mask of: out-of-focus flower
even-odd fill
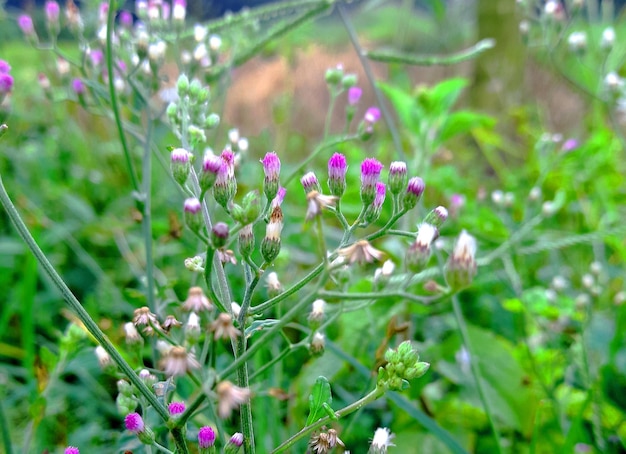
[[[223,419],[228,418],[233,410],[243,403],[247,403],[250,399],[251,393],[249,389],[239,387],[228,381],[223,381],[217,384],[216,389],[218,397],[218,415]]]
[[[464,230],[459,235],[452,254],[449,258],[446,268],[446,280],[449,286],[455,289],[466,287],[471,283],[477,271],[477,265],[475,257],[476,249],[476,240]]]
[[[178,346],[172,346],[163,360],[163,365],[164,373],[168,376],[180,376],[184,375],[190,370],[199,368],[200,366],[193,353],[187,352],[185,348]]]
[[[392,446],[396,446],[391,442],[394,436],[388,428],[378,428],[375,432],[370,447],[368,454],[386,454],[389,447]]]
[[[372,263],[374,260],[381,261],[385,254],[381,251],[375,248],[366,240],[359,240],[349,246],[338,250],[339,256],[343,258],[350,264],[359,263],[357,264]]]
[[[230,339],[232,340],[239,336],[241,333],[233,324],[232,318],[229,314],[225,313],[220,313],[216,320],[212,322],[210,327],[210,331],[214,333],[214,339]]]

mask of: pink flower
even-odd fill
[[[64,453],[67,454],[80,454],[79,450],[77,447],[69,446],[65,449]]]
[[[124,421],[126,429],[131,432],[137,434],[144,431],[145,426],[142,417],[137,413],[131,413],[126,416]]]
[[[348,104],[352,106],[356,105],[359,101],[362,95],[362,90],[360,87],[354,86],[348,89]]]
[[[216,436],[214,429],[209,426],[204,426],[199,430],[198,435],[199,448],[208,448],[213,446],[215,442]]]

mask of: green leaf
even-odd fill
[[[266,327],[270,327],[274,325],[279,322],[279,320],[271,319],[267,319],[265,320],[257,320],[251,323],[249,327],[245,331],[246,337],[249,337],[256,332],[264,330]]]
[[[479,127],[484,127],[489,128],[494,126],[495,121],[492,117],[468,111],[458,111],[450,114],[444,122],[440,131],[438,139],[440,143],[442,143],[457,135],[465,133]]]
[[[415,99],[412,95],[396,87],[380,82],[378,84],[383,93],[385,94],[393,106],[402,124],[409,130],[414,131],[418,128],[417,119],[415,114],[417,109]]]
[[[502,304],[503,308],[510,312],[515,313],[523,313],[525,310],[525,306],[520,299],[514,298],[512,299],[508,299],[502,302]]]
[[[332,403],[332,396],[329,382],[325,377],[321,376],[316,380],[309,398],[310,409],[306,424],[307,426],[319,420],[323,415],[327,413],[326,407],[330,408],[330,404]]]

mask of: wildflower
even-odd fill
[[[44,10],[47,24],[51,31],[55,31],[58,29],[58,25],[60,12],[60,8],[58,2],[51,0],[45,1]]]
[[[317,191],[319,193],[323,192],[316,176],[313,172],[307,172],[301,179],[301,184],[303,185],[304,189],[307,194],[313,191]]]
[[[340,83],[343,77],[344,73],[342,64],[337,64],[337,66],[333,68],[328,68],[325,73],[325,80],[329,86],[333,87]]]
[[[379,180],[381,172],[384,165],[374,158],[366,158],[361,165],[361,198],[363,205],[367,206],[374,201],[376,194],[376,184]]]
[[[121,26],[127,28],[131,28],[133,24],[133,17],[132,15],[129,11],[123,10],[119,13],[118,19]]]
[[[395,161],[390,164],[389,171],[389,176],[388,181],[389,191],[394,195],[398,195],[407,188],[408,177],[407,176],[407,166],[405,162],[399,161]]]
[[[261,161],[265,175],[264,182],[264,192],[268,200],[272,200],[277,194],[279,187],[279,176],[281,165],[280,161],[275,152],[268,152]]]
[[[186,407],[184,403],[182,402],[171,402],[168,406],[168,411],[170,415],[171,416],[175,418],[179,417],[185,411]]]
[[[449,258],[446,268],[446,280],[449,286],[455,289],[466,287],[471,283],[477,271],[477,264],[475,259],[476,247],[476,240],[463,229],[456,243],[452,254]]]
[[[164,373],[168,376],[178,376],[185,375],[190,370],[199,368],[201,366],[196,359],[194,354],[186,351],[185,348],[178,346],[171,347],[163,360],[163,365]]]
[[[179,24],[183,24],[185,20],[186,14],[187,5],[185,0],[173,0],[172,19],[175,23]]]
[[[384,358],[387,363],[384,367],[379,367],[377,382],[377,386],[386,389],[395,390],[404,389],[405,382],[412,379],[420,377],[426,373],[430,366],[430,363],[419,362],[419,354],[414,350],[410,341],[405,341],[400,344],[396,350],[390,349],[385,353]]]
[[[584,53],[587,47],[587,36],[585,32],[578,31],[580,32],[574,32],[569,35],[568,39],[568,43],[571,51],[580,54]]]
[[[241,229],[239,233],[238,239],[239,249],[240,254],[245,258],[250,257],[254,249],[255,243],[255,239],[253,231],[253,224],[245,224]]]
[[[217,250],[217,255],[222,265],[224,265],[228,263],[235,265],[237,264],[237,260],[235,256],[233,251],[229,249],[223,249],[223,248]]]
[[[386,185],[381,182],[376,182],[376,193],[375,197],[373,201],[367,208],[363,217],[365,223],[371,223],[376,221],[380,216],[382,208],[386,195]]]
[[[142,443],[150,445],[153,444],[155,439],[154,434],[148,427],[146,427],[142,418],[138,413],[131,413],[126,416],[124,420],[125,428],[132,433],[136,434]]]
[[[213,447],[216,439],[216,434],[213,428],[209,426],[205,426],[201,427],[198,433],[198,440],[200,452],[204,454],[204,453],[213,452],[208,449]]]
[[[240,405],[249,402],[251,395],[251,391],[247,388],[241,388],[228,381],[223,381],[217,384],[216,389],[218,397],[218,415],[223,419],[228,418],[231,414],[232,410],[236,408]]]
[[[11,71],[11,67],[9,63],[4,60],[1,60],[0,58],[0,74],[4,73],[8,73]]]
[[[135,323],[129,322],[124,324],[124,328],[126,343],[130,345],[134,344],[141,343],[143,339],[141,337],[137,329],[136,330]]]
[[[210,36],[208,41],[210,50],[215,53],[219,51],[221,49],[222,43],[222,39],[217,35],[214,34]]]
[[[278,278],[277,272],[270,272],[267,276],[267,280],[268,296],[272,298],[283,292],[283,287],[281,283]]]
[[[311,341],[309,350],[311,355],[316,356],[320,356],[324,353],[325,347],[325,336],[319,332],[315,332]]]
[[[224,149],[221,155],[222,163],[218,172],[213,191],[214,197],[221,206],[225,208],[229,206],[237,191],[237,184],[234,173],[234,162],[235,158],[233,152],[228,149]]]
[[[387,448],[391,446],[396,446],[390,441],[395,437],[388,428],[378,428],[375,432],[369,449],[368,454],[383,454],[387,453]]]
[[[459,194],[453,194],[450,198],[450,212],[451,216],[456,217],[461,209],[465,204],[465,198],[463,195]]]
[[[244,441],[243,434],[239,432],[233,434],[226,445],[224,449],[224,454],[234,454],[238,453]]]
[[[80,454],[79,450],[77,447],[69,446],[65,449],[64,454]]]
[[[341,197],[345,193],[346,187],[346,181],[347,165],[345,156],[340,153],[334,153],[328,161],[328,188],[333,196]]]
[[[0,72],[0,102],[2,99],[2,97],[10,93],[13,87],[14,83],[14,79],[9,73]]]
[[[604,29],[602,33],[600,45],[602,49],[607,50],[611,50],[615,42],[616,37],[615,30],[611,27],[607,27],[609,28]]]
[[[149,307],[145,306],[134,310],[133,322],[135,326],[148,325],[154,324],[155,325],[159,325],[155,314],[151,313]]]
[[[204,157],[201,173],[199,177],[199,183],[201,190],[203,193],[212,188],[216,181],[221,168],[223,164],[222,158],[211,153],[207,153]]]
[[[85,94],[85,89],[86,91],[85,85],[82,80],[78,78],[74,78],[71,83],[72,90],[73,90],[75,94],[79,96],[79,97]]]
[[[168,315],[162,324],[162,328],[167,332],[168,331],[173,327],[178,327],[182,325],[182,323],[176,319],[174,315]]]
[[[384,257],[384,253],[381,251],[376,249],[366,240],[359,240],[349,246],[338,250],[339,256],[347,260],[349,264],[359,263],[358,264],[370,263],[375,260],[379,261]]]
[[[214,333],[214,339],[234,339],[242,333],[238,329],[234,327],[232,318],[230,314],[224,313],[220,313],[216,320],[212,322],[210,327],[210,331]]]
[[[427,215],[424,220],[424,223],[429,224],[439,229],[443,223],[444,223],[448,216],[448,212],[446,208],[442,206],[438,206],[429,213]]]
[[[354,86],[349,88],[347,95],[349,105],[354,106],[358,103],[362,95],[362,90],[359,86]]]
[[[274,261],[280,252],[281,242],[281,237],[280,237],[283,226],[283,215],[280,206],[275,206],[272,211],[266,229],[266,233],[261,245],[261,255],[266,263],[270,263]]]
[[[380,110],[376,107],[371,107],[369,108],[368,108],[364,116],[364,120],[366,124],[372,125],[379,121],[381,116],[381,114]]]
[[[187,298],[183,305],[183,309],[187,311],[198,312],[205,311],[209,311],[213,310],[213,305],[206,296],[203,292],[202,287],[191,287],[187,293]]]
[[[194,344],[198,340],[200,336],[200,320],[197,314],[192,311],[189,315],[187,323],[185,329],[185,338],[190,344]]]
[[[561,149],[562,152],[567,153],[572,151],[578,148],[579,144],[577,140],[573,138],[570,138],[565,141],[562,146]]]
[[[279,188],[276,195],[272,200],[271,204],[271,208],[272,210],[277,206],[281,206],[284,200],[286,193],[286,188],[282,187],[279,187]]]
[[[308,316],[309,326],[313,329],[317,329],[321,323],[324,319],[326,302],[321,299],[316,299],[312,304],[312,310]]]
[[[154,65],[158,65],[162,64],[165,58],[167,46],[164,40],[159,40],[148,45],[147,52],[150,63]]]
[[[393,261],[387,259],[383,264],[381,268],[376,268],[374,276],[374,283],[380,287],[386,284],[393,273],[395,269],[395,265]]]
[[[98,360],[98,362],[101,368],[107,368],[112,365],[112,360],[109,354],[102,346],[98,345],[95,349],[95,353]]]
[[[37,38],[32,18],[28,15],[24,14],[19,16],[17,20],[18,26],[27,39],[32,40],[36,40]]]
[[[236,320],[238,318],[241,312],[241,307],[238,303],[234,302],[232,302],[231,305],[231,309],[232,313]]]
[[[339,197],[333,196],[324,195],[314,190],[307,193],[307,206],[306,219],[307,221],[311,220],[320,214],[323,208],[331,207],[335,207],[335,206]]]
[[[171,169],[174,180],[182,186],[186,181],[190,172],[191,168],[191,164],[190,159],[192,155],[188,151],[183,148],[177,148],[172,151],[170,157],[171,157],[170,164]]]
[[[219,249],[223,248],[226,244],[229,236],[229,228],[227,224],[223,222],[218,222],[214,224],[211,230],[211,243],[214,248]]]
[[[422,271],[430,259],[431,253],[431,245],[438,236],[438,231],[436,227],[428,223],[423,223],[418,227],[418,231],[415,242],[410,246],[405,255],[405,264],[408,270],[416,273]]]
[[[184,264],[185,268],[191,271],[196,272],[204,272],[204,260],[202,256],[196,256],[188,258],[184,259]]]
[[[200,202],[197,198],[193,197],[191,198],[187,198],[184,203],[184,211],[183,213],[185,221],[188,227],[194,232],[199,232],[204,225],[201,211],[202,207]]]
[[[330,452],[337,445],[344,447],[344,443],[338,438],[336,430],[330,429],[326,432],[315,433],[311,438],[309,445],[313,454],[326,454]]]

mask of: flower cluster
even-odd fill
[[[419,355],[413,348],[410,341],[405,341],[400,344],[396,350],[389,349],[385,354],[386,365],[379,368],[378,373],[377,386],[382,389],[399,390],[406,388],[408,384],[408,381],[420,377],[426,373],[430,365],[424,362],[419,362]]]

